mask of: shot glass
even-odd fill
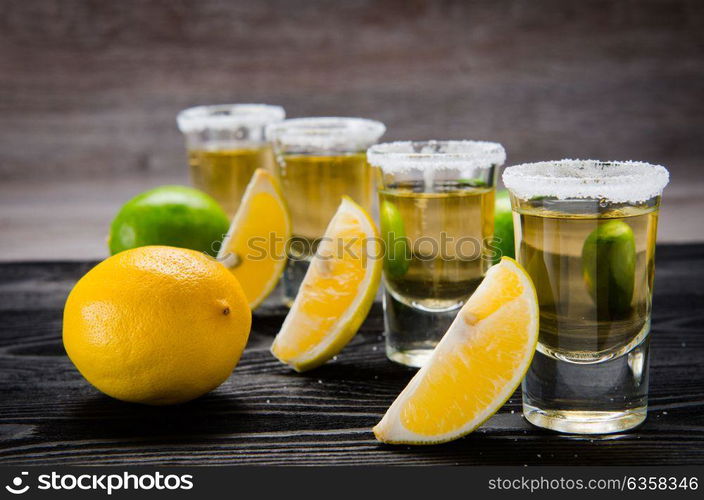
[[[366,160],[366,149],[378,141],[385,131],[385,126],[381,122],[359,118],[329,117],[315,117],[285,120],[267,127],[266,136],[273,146],[276,160],[275,170],[281,183],[291,217],[293,238],[288,247],[288,264],[283,277],[284,303],[292,303],[313,256],[329,222],[340,204],[342,195],[347,195],[367,210],[371,210],[374,191],[372,172]]]
[[[618,432],[633,428],[645,420],[647,411],[649,341],[657,223],[661,194],[669,179],[668,171],[664,167],[637,162],[615,162],[563,160],[513,166],[504,171],[503,180],[510,193],[514,219],[517,258],[531,276],[536,288],[540,312],[540,331],[537,352],[523,383],[523,412],[528,421],[538,426],[566,433],[597,434]]]
[[[258,167],[273,170],[274,157],[270,146],[264,139],[264,130],[266,125],[284,120],[285,114],[284,109],[278,106],[258,104],[225,104],[193,107],[180,112],[176,118],[180,131],[184,134],[187,147],[191,181],[194,186],[212,196],[222,207],[230,218],[234,216],[253,173]]]
[[[499,143],[474,141],[388,142],[371,147],[368,152],[368,161],[378,172],[380,227],[385,244],[383,279],[385,289],[383,301],[387,356],[393,361],[418,368],[424,364],[463,304],[481,282],[494,257],[490,245],[493,234],[495,187],[498,170],[504,163],[506,155],[503,147]]]

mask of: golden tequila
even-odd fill
[[[288,247],[289,261],[283,277],[284,301],[291,305],[318,244],[344,195],[349,196],[364,208],[370,210],[373,191],[372,176],[364,153],[385,131],[385,126],[378,121],[348,117],[312,117],[287,120],[267,127],[266,138],[272,143],[276,157],[276,169],[291,214],[293,237]]]
[[[505,160],[505,151],[500,144],[481,141],[409,141],[381,144],[368,149],[368,158],[378,174],[380,227],[385,246],[383,278],[385,289],[383,300],[387,357],[393,361],[409,366],[420,367],[425,363],[464,303],[480,284],[494,257],[492,245],[494,218],[495,186],[498,169]]]
[[[233,217],[239,205],[245,190],[254,172],[258,167],[273,170],[274,157],[270,146],[264,144],[256,146],[217,150],[189,150],[188,157],[192,184],[197,188],[211,195],[223,208],[229,217]]]
[[[306,253],[311,256],[315,251],[318,239],[323,235],[327,226],[338,207],[344,194],[349,196],[366,210],[370,210],[373,187],[371,171],[366,160],[366,153],[355,153],[328,155],[296,154],[280,154],[275,169],[279,177],[292,220],[293,237],[300,240],[303,245],[293,245],[292,250]]]
[[[660,196],[670,176],[663,167],[637,162],[602,162],[590,160],[564,160],[509,167],[502,178],[510,192],[514,219],[517,258],[531,277],[536,289],[539,309],[539,342],[532,363],[523,382],[523,411],[528,421],[539,426],[567,433],[594,434],[618,432],[635,427],[645,419],[647,411],[649,340],[657,224]]]
[[[192,185],[215,198],[230,217],[234,216],[246,188],[256,168],[272,168],[274,159],[270,145],[265,141],[265,126],[284,120],[285,110],[279,106],[260,104],[218,104],[192,107],[181,111],[177,117],[178,126],[185,138]]]
[[[387,245],[384,282],[387,289],[398,300],[412,306],[430,309],[444,309],[456,307],[467,299],[480,283],[491,263],[490,249],[488,244],[493,234],[494,188],[463,187],[454,181],[435,185],[432,192],[418,192],[413,183],[390,185],[379,191],[381,231]]]
[[[654,258],[658,200],[652,200],[649,204],[616,206],[593,214],[595,201],[576,200],[569,202],[554,203],[559,209],[547,208],[541,203],[536,207],[529,202],[516,201],[515,226],[522,228],[518,258],[530,275],[536,287],[540,311],[540,334],[539,349],[547,354],[575,362],[594,362],[622,354],[640,342],[649,329],[654,268]]]

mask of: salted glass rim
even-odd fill
[[[559,199],[597,199],[620,203],[636,203],[646,201],[660,195],[669,181],[669,172],[664,166],[638,161],[615,161],[564,159],[556,161],[546,161],[510,166],[504,170],[502,178],[507,189],[518,198],[526,200],[538,197],[549,197]]]
[[[202,105],[188,108],[179,112],[177,116],[177,123],[180,131],[184,133],[194,132],[209,129],[216,129],[220,130],[233,129],[240,127],[263,127],[271,123],[279,122],[285,119],[285,111],[283,107],[277,105],[237,103],[231,104]]]
[[[504,147],[500,144],[495,142],[474,140],[422,140],[420,141],[398,141],[379,144],[370,147],[367,153],[368,162],[372,165],[390,171],[399,171],[415,169],[422,169],[468,167],[486,169],[493,167],[500,167],[505,163],[506,155]]]
[[[365,150],[377,141],[386,132],[386,127],[382,122],[366,118],[329,116],[331,117],[311,117],[287,119],[267,126],[265,132],[266,139],[285,148],[311,149],[322,150],[353,150],[358,151]]]

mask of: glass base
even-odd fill
[[[392,361],[406,366],[418,368],[422,367],[428,360],[432,354],[434,349],[433,348],[423,349],[415,349],[403,351],[392,349],[387,344],[386,351],[387,357]]]
[[[455,308],[434,311],[427,308],[421,309],[406,304],[395,298],[389,291],[384,290],[383,302],[387,357],[394,362],[413,367],[421,367],[428,359],[436,346],[454,319],[463,304],[459,302]]]
[[[523,382],[523,412],[527,420],[537,426],[561,432],[575,434],[605,434],[625,431],[639,425],[645,420],[647,412],[649,340],[647,336],[641,343],[624,355],[597,363],[585,364],[572,362],[550,356],[537,351]]]
[[[645,421],[647,414],[647,406],[621,411],[595,411],[543,410],[524,403],[523,412],[526,419],[533,425],[563,433],[576,434],[605,434],[621,432],[634,428]]]

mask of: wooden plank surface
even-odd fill
[[[380,306],[376,305],[359,334],[335,361],[307,374],[296,374],[276,361],[267,350],[282,320],[281,310],[269,309],[255,314],[252,338],[234,374],[218,390],[189,404],[168,408],[152,408],[118,402],[98,393],[83,380],[66,357],[61,344],[61,311],[67,293],[77,278],[91,267],[91,263],[0,263],[0,462],[7,464],[349,464],[402,464],[607,465],[704,464],[704,309],[704,245],[660,246],[658,252],[653,318],[650,405],[649,419],[638,430],[601,439],[568,437],[532,428],[520,416],[520,399],[516,394],[491,420],[467,438],[445,445],[418,448],[385,446],[376,442],[370,430],[414,372],[385,360]]]

